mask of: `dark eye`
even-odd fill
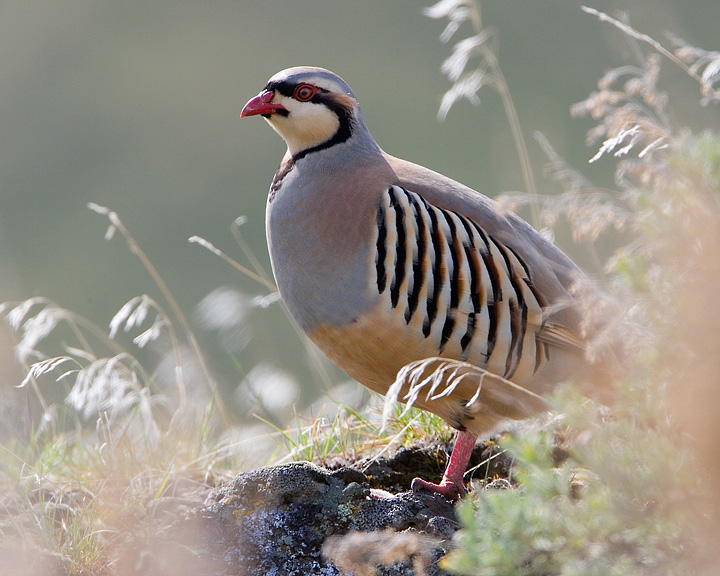
[[[317,89],[310,85],[304,84],[298,86],[295,90],[293,96],[297,100],[303,102],[309,101],[316,95]]]

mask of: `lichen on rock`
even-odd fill
[[[204,507],[194,512],[195,520],[200,522],[203,544],[199,555],[213,557],[214,574],[226,576],[280,575],[284,576],[341,575],[341,570],[322,551],[328,537],[333,537],[330,554],[342,550],[345,567],[351,559],[352,541],[340,549],[337,538],[347,534],[380,533],[389,546],[393,533],[402,534],[403,542],[394,547],[395,555],[357,556],[378,563],[389,558],[390,566],[379,566],[377,574],[384,576],[407,574],[437,576],[444,573],[437,568],[437,560],[446,554],[449,542],[457,527],[452,503],[437,495],[406,492],[390,497],[374,497],[361,472],[345,469],[330,473],[310,463],[296,463],[259,469],[240,474],[208,500]],[[355,565],[354,572],[362,574],[362,566]],[[408,553],[405,559],[400,553],[403,549]]]

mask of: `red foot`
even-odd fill
[[[456,483],[444,477],[440,484],[431,483],[420,478],[414,478],[411,485],[412,491],[417,492],[423,491],[441,495],[450,500],[457,500],[468,493],[464,485]]]
[[[476,435],[466,431],[458,432],[457,439],[441,482],[440,484],[436,484],[428,482],[419,478],[414,479],[411,486],[413,491],[427,491],[433,493],[439,494],[449,499],[457,499],[468,493],[463,481],[464,474],[477,438]]]

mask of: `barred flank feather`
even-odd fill
[[[509,380],[520,371],[524,379],[535,373],[546,359],[536,341],[537,330],[541,324],[541,303],[533,288],[527,266],[515,252],[495,239],[473,221],[463,215],[431,205],[418,194],[396,186],[390,186],[382,197],[377,213],[376,251],[375,260],[376,277],[372,280],[379,294],[384,297],[393,317],[398,311],[405,330],[415,330],[418,338],[431,340],[439,356],[449,346],[461,350],[460,359],[480,358],[480,365]]]

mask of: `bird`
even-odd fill
[[[353,91],[339,76],[324,68],[301,66],[279,71],[242,109],[240,117],[262,116],[288,146],[270,185],[266,207],[266,235],[273,273],[281,297],[295,322],[323,352],[352,378],[374,391],[386,395],[394,384],[418,407],[437,414],[459,433],[439,485],[416,477],[410,488],[457,499],[469,492],[463,478],[476,441],[509,420],[521,420],[546,409],[545,397],[564,381],[586,382],[590,390],[604,384],[604,371],[587,359],[582,301],[573,288],[586,276],[562,251],[512,211],[500,210],[495,200],[432,170],[385,153],[372,137]]]

